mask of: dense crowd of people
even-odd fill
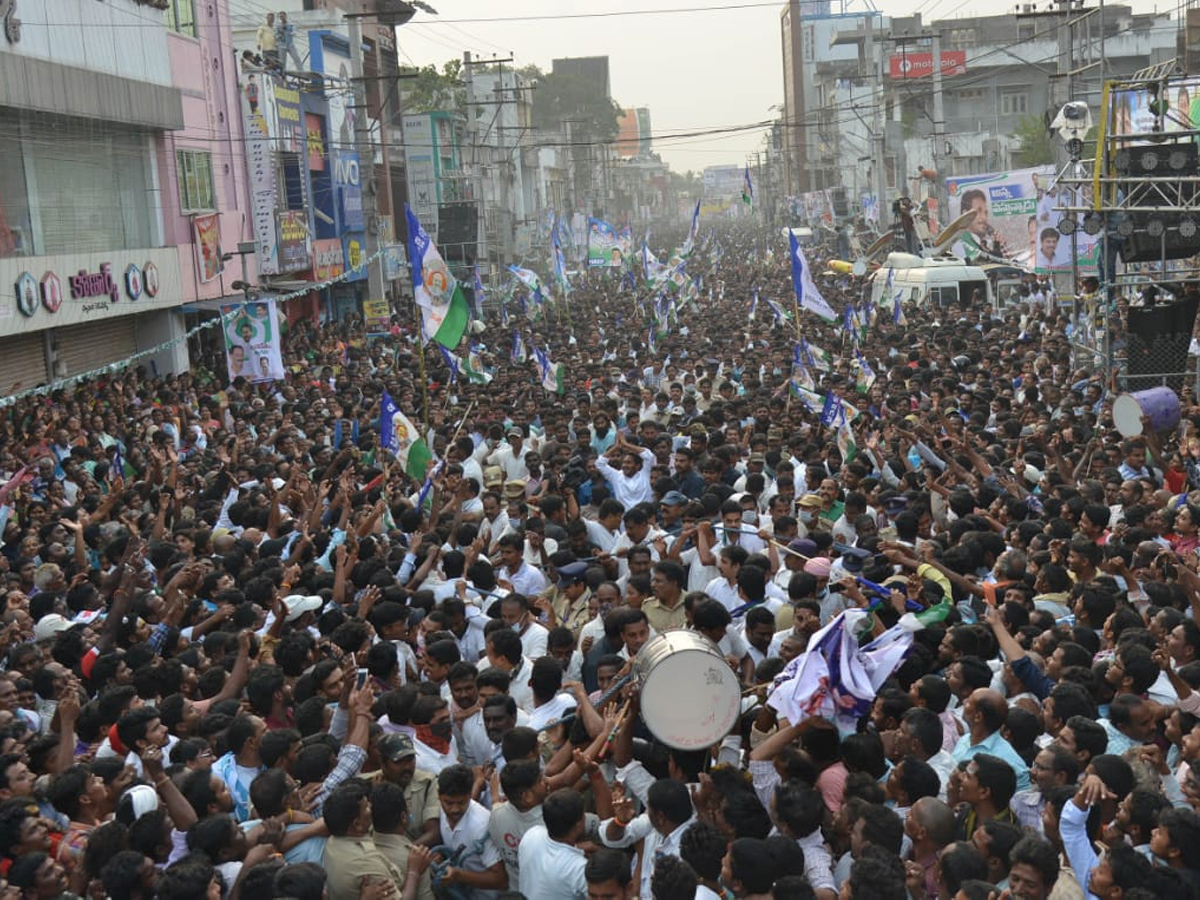
[[[1188,393],[1178,431],[1124,440],[1112,427],[1116,378],[1072,366],[1066,316],[1036,283],[1000,317],[987,308],[884,308],[848,329],[794,308],[786,242],[762,230],[710,234],[686,262],[687,280],[667,303],[634,278],[581,275],[566,302],[487,304],[469,339],[492,381],[476,383],[429,351],[421,361],[410,322],[369,338],[358,325],[294,324],[284,341],[285,381],[224,385],[222,360],[159,379],[138,368],[5,406],[0,424],[3,604],[0,616],[0,874],[5,898],[392,900],[709,900],[1087,898],[1200,897],[1200,574],[1200,411]],[[817,634],[847,610],[869,609],[863,643],[913,609],[948,613],[923,629],[852,729],[819,715],[788,721],[768,699]],[[689,629],[713,641],[743,690],[742,712],[730,733],[702,751],[668,747],[640,707],[636,664],[642,648],[670,629]],[[378,444],[384,391],[423,429],[434,455],[425,479],[408,475]],[[565,391],[547,391],[534,364],[513,359],[514,335],[565,367]],[[826,278],[821,285],[836,310],[861,299],[861,285]],[[825,424],[814,396],[840,399],[846,425]]]

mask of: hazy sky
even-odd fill
[[[517,65],[534,63],[548,70],[554,57],[604,55],[609,56],[612,95],[624,107],[649,106],[655,149],[676,171],[699,170],[711,164],[741,164],[764,143],[762,130],[672,139],[667,135],[747,125],[776,117],[770,106],[783,103],[780,16],[784,3],[750,0],[558,0],[428,0],[440,15],[436,18],[421,13],[398,33],[402,61],[414,65],[439,64],[468,50],[484,57],[514,55]],[[876,7],[886,15],[908,15],[919,8],[927,21],[948,16],[977,15],[1010,5],[972,0],[879,0]],[[691,11],[660,14],[629,14],[638,10],[667,10],[683,8]],[[1152,11],[1150,0],[1134,0],[1135,11]],[[844,7],[850,13],[870,8],[857,1]],[[601,11],[609,15],[599,17],[567,18]],[[530,21],[504,21],[522,17],[539,17]]]

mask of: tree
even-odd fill
[[[1055,150],[1050,134],[1041,118],[1033,115],[1025,115],[1020,118],[1013,134],[1019,144],[1013,158],[1018,167],[1031,167],[1055,162]]]
[[[543,73],[535,65],[519,71],[532,80],[535,87],[533,94],[532,120],[535,127],[544,131],[559,129],[562,120],[570,119],[573,141],[612,141],[619,132],[618,118],[621,111],[619,105],[606,96],[601,86],[591,81],[571,75]]]
[[[401,80],[404,113],[428,113],[438,111],[456,111],[465,114],[466,102],[466,93],[462,78],[462,60],[455,58],[444,63],[440,72],[432,63],[416,70],[401,71],[403,76]]]
[[[703,188],[702,176],[691,170],[681,173],[670,170],[669,175],[671,188],[679,195],[687,194],[690,198],[698,198],[702,196]]]

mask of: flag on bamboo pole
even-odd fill
[[[813,281],[806,258],[795,234],[789,232],[791,265],[793,285],[798,305],[813,312],[826,322],[835,322],[837,317],[833,309],[823,297]]]
[[[432,453],[419,431],[409,418],[403,414],[385,389],[382,395],[380,429],[380,446],[391,452],[408,475],[413,478],[419,480],[424,478],[427,466],[432,458]]]
[[[435,341],[441,346],[453,348],[460,342],[469,322],[470,311],[461,286],[451,273],[434,244],[411,209],[406,204],[405,208],[409,232],[408,249],[415,300],[421,310],[422,335],[426,342]]]

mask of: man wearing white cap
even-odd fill
[[[286,610],[285,623],[295,629],[306,628],[316,636],[315,625],[317,615],[323,606],[325,601],[319,596],[315,595],[289,595],[282,600]]]
[[[506,442],[497,447],[486,459],[486,464],[498,466],[505,471],[505,481],[511,481],[529,478],[529,472],[525,462],[525,458],[532,448],[526,445],[523,431],[517,427],[510,427],[506,433]]]
[[[74,624],[63,616],[56,613],[51,613],[38,620],[34,627],[34,640],[38,642],[51,640],[60,632],[70,629]]]

